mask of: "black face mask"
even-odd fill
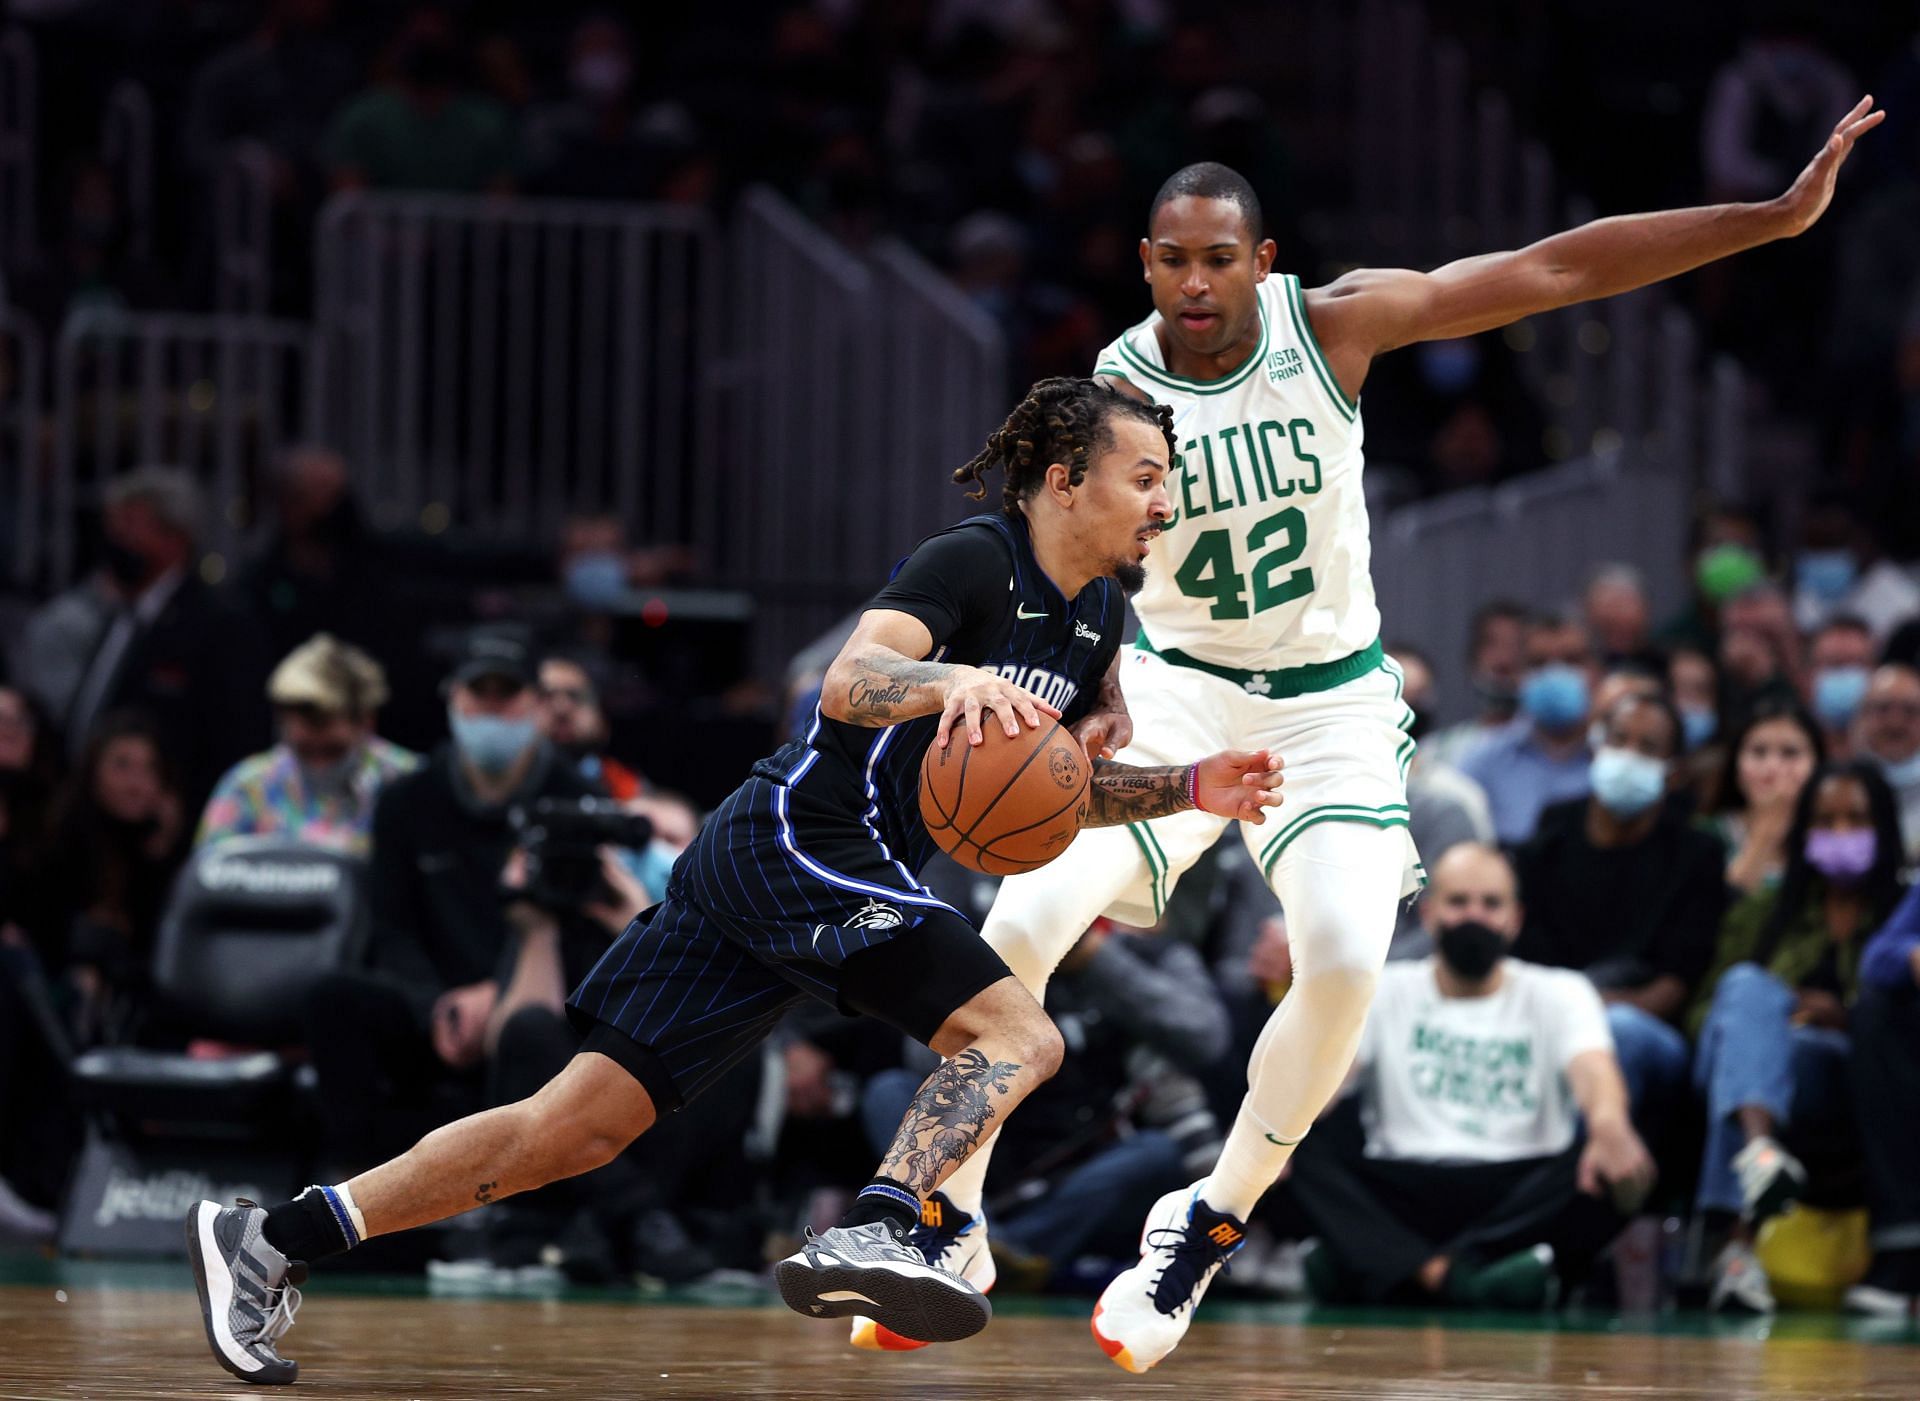
[[[1473,689],[1485,712],[1498,715],[1513,715],[1518,709],[1518,688],[1514,683],[1477,675],[1473,681]]]
[[[1479,982],[1491,972],[1505,952],[1508,943],[1501,933],[1478,921],[1469,920],[1440,929],[1437,936],[1438,953],[1450,969],[1462,979],[1471,982]]]
[[[150,573],[150,564],[146,557],[130,547],[111,539],[106,539],[101,546],[101,562],[115,581],[123,587],[133,588],[144,582]]]

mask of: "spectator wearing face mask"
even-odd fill
[[[275,835],[355,855],[367,854],[375,800],[385,784],[419,767],[421,757],[375,734],[376,714],[388,696],[384,672],[366,653],[322,633],[288,654],[270,677],[267,690],[282,738],[273,748],[240,762],[219,781],[203,815],[195,845],[204,846],[237,837]]]
[[[1836,759],[1850,757],[1852,750],[1852,729],[1866,695],[1877,656],[1872,633],[1865,622],[1848,614],[1838,613],[1829,616],[1813,634],[1809,643],[1809,700],[1814,716],[1818,720],[1827,754]]]
[[[1669,702],[1658,696],[1629,696],[1605,716],[1602,745],[1590,761],[1592,795],[1547,809],[1534,840],[1521,849],[1517,862],[1528,917],[1515,954],[1534,963],[1583,970],[1603,994],[1619,1057],[1637,1110],[1652,1118],[1683,1083],[1688,1052],[1674,1025],[1709,960],[1726,901],[1721,844],[1664,801],[1676,770],[1679,722]]]
[[[1808,1182],[1805,1168],[1778,1140],[1785,1128],[1839,1134],[1849,1127],[1847,1074],[1849,1010],[1859,989],[1863,947],[1896,907],[1901,856],[1892,794],[1874,766],[1857,760],[1821,766],[1804,787],[1788,840],[1788,866],[1778,888],[1759,890],[1728,912],[1717,942],[1712,970],[1694,1000],[1687,1022],[1698,1039],[1693,1076],[1709,1108],[1697,1203],[1701,1211],[1737,1218],[1716,1264],[1711,1302],[1715,1309],[1769,1313],[1774,1306],[1768,1279],[1751,1250],[1758,1227],[1802,1195]]]
[[[499,990],[496,974],[511,935],[499,882],[515,840],[509,812],[540,798],[579,798],[595,791],[540,737],[532,662],[524,644],[510,635],[473,635],[447,683],[447,717],[452,736],[421,768],[384,785],[373,810],[370,880],[371,926],[367,970],[334,974],[320,980],[308,1003],[309,1036],[331,1152],[338,1166],[349,1167],[398,1151],[439,1122],[477,1106],[481,1089],[477,1071]]]
[[[1875,765],[1893,791],[1908,860],[1920,859],[1920,670],[1898,663],[1881,666],[1873,674],[1855,726],[1855,755]]]
[[[1627,1097],[1599,996],[1578,974],[1535,966],[1508,955],[1523,922],[1512,869],[1496,849],[1467,843],[1437,861],[1421,913],[1438,952],[1420,961],[1390,963],[1382,975],[1349,1082],[1359,1101],[1358,1116],[1336,1107],[1293,1158],[1289,1188],[1323,1242],[1307,1266],[1308,1281],[1322,1300],[1445,1302],[1480,1306],[1537,1307],[1547,1300],[1554,1273],[1578,1280],[1644,1197],[1653,1179],[1652,1161],[1629,1119]]]
[[[1754,707],[1731,738],[1713,809],[1700,824],[1722,842],[1727,857],[1726,877],[1729,887],[1740,896],[1777,885],[1786,865],[1788,836],[1802,789],[1816,767],[1826,759],[1821,737],[1811,716],[1796,705],[1780,700],[1765,700]]]
[[[1705,752],[1721,734],[1719,686],[1718,674],[1711,659],[1700,651],[1690,648],[1676,649],[1668,658],[1664,668],[1669,690],[1682,721],[1685,752],[1691,755]]]
[[[1885,643],[1900,624],[1920,613],[1920,587],[1900,567],[1883,558],[1876,536],[1859,515],[1841,502],[1830,501],[1816,505],[1806,516],[1801,548],[1794,558],[1794,618],[1802,632],[1812,631],[1837,614],[1860,619],[1871,631],[1876,646]]]
[[[1591,758],[1586,731],[1595,672],[1590,642],[1584,626],[1572,618],[1541,617],[1529,624],[1524,643],[1526,671],[1518,692],[1520,718],[1465,758],[1460,769],[1486,793],[1499,842],[1514,846],[1531,838],[1542,811],[1551,804],[1585,794]]]
[[[1530,614],[1522,604],[1498,599],[1482,606],[1474,615],[1468,658],[1469,673],[1477,707],[1474,717],[1430,734],[1419,740],[1422,757],[1458,767],[1481,744],[1500,735],[1514,721],[1519,703],[1519,688],[1526,668],[1525,637]]]

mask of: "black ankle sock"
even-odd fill
[[[307,1189],[291,1201],[269,1208],[263,1234],[269,1244],[291,1260],[311,1262],[346,1252],[352,1243],[321,1187],[315,1186]]]
[[[884,1221],[896,1237],[904,1237],[919,1220],[919,1204],[908,1190],[892,1180],[877,1177],[863,1188],[839,1223],[843,1226],[856,1226]]]

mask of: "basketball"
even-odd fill
[[[923,758],[919,794],[920,810],[927,829],[941,849],[960,864],[989,875],[1008,876],[1040,868],[1064,852],[1077,835],[1087,813],[1091,768],[1081,744],[1056,721],[1046,720],[1036,729],[1023,724],[1017,736],[1008,738],[997,718],[983,725],[983,743],[969,745],[963,726],[956,725],[946,749],[930,744]]]

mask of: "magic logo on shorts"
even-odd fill
[[[982,663],[980,669],[999,675],[1013,684],[1029,691],[1062,712],[1067,710],[1078,694],[1078,684],[1041,667],[1004,663]]]
[[[846,922],[847,928],[882,930],[900,927],[904,922],[904,917],[899,909],[876,900],[871,899]]]

